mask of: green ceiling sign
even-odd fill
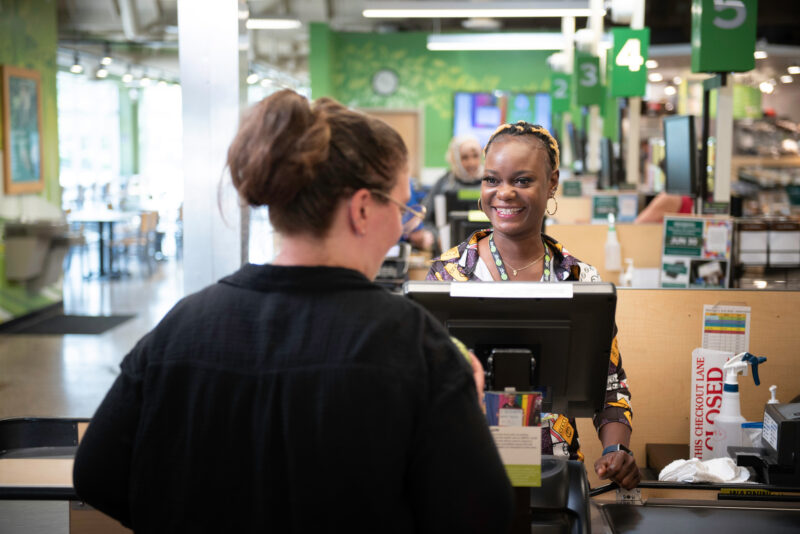
[[[579,106],[592,105],[600,105],[604,97],[604,88],[600,77],[599,58],[588,54],[576,54],[575,58],[574,79],[576,90],[576,102]]]
[[[692,72],[743,72],[751,70],[755,67],[754,55],[756,34],[757,0],[693,0],[692,9]]]
[[[645,64],[648,53],[650,33],[648,28],[637,30],[626,28],[612,28],[613,46],[609,59],[610,75],[610,86],[611,96],[618,97],[631,97],[644,96],[647,79],[647,70]]]
[[[563,73],[552,72],[551,75],[551,83],[550,87],[551,103],[552,112],[557,113],[569,111],[571,103],[571,75]]]

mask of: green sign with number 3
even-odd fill
[[[574,79],[576,86],[576,101],[579,106],[590,105],[600,105],[604,96],[604,89],[600,79],[599,59],[598,57],[586,54],[576,54],[575,58]]]
[[[610,59],[610,86],[611,96],[618,97],[629,97],[644,96],[647,82],[647,70],[645,64],[648,53],[650,33],[649,29],[634,30],[626,28],[612,28],[613,47]]]
[[[743,72],[751,70],[755,67],[754,55],[756,34],[757,0],[693,0],[692,9],[692,72]]]

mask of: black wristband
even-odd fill
[[[633,456],[633,452],[629,448],[622,444],[616,444],[605,447],[602,452],[602,457],[609,453],[614,452],[621,451],[625,452],[631,456]]]

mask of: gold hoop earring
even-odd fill
[[[478,198],[477,203],[478,210],[483,211],[481,202],[481,198]]]
[[[555,202],[555,206],[552,212],[549,211],[549,206],[546,206],[546,214],[550,216],[554,216],[556,214],[558,207],[557,201],[554,196],[552,196],[548,198],[548,203],[551,198]]]

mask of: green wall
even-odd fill
[[[446,167],[444,156],[452,134],[453,112],[453,93],[457,91],[490,91],[495,90],[537,92],[549,91],[549,70],[545,60],[553,52],[545,51],[459,51],[433,52],[426,49],[427,33],[398,33],[376,34],[336,32],[330,30],[326,24],[312,24],[310,66],[312,97],[330,96],[352,107],[413,108],[424,108],[424,134],[425,144],[424,167]],[[399,75],[399,87],[395,93],[387,97],[375,93],[371,86],[372,77],[379,69],[393,69]]]
[[[44,202],[60,208],[59,163],[56,86],[57,22],[57,0],[0,0],[0,64],[36,70],[41,76],[43,160],[42,164],[45,184],[44,192],[33,196],[40,197]],[[31,312],[61,300],[60,288],[50,287],[35,295],[28,294],[23,287],[8,283],[5,278],[5,248],[0,231],[0,322]],[[5,198],[0,186],[0,206],[21,205],[12,197]],[[0,224],[8,215],[0,211]],[[36,213],[24,213],[25,217],[36,218]],[[27,205],[36,205],[28,201]]]
[[[35,70],[41,75],[43,155],[43,170],[45,181],[45,191],[41,195],[49,202],[60,207],[60,193],[58,177],[59,162],[58,141],[56,84],[57,22],[57,0],[3,0],[0,12],[0,64]]]

